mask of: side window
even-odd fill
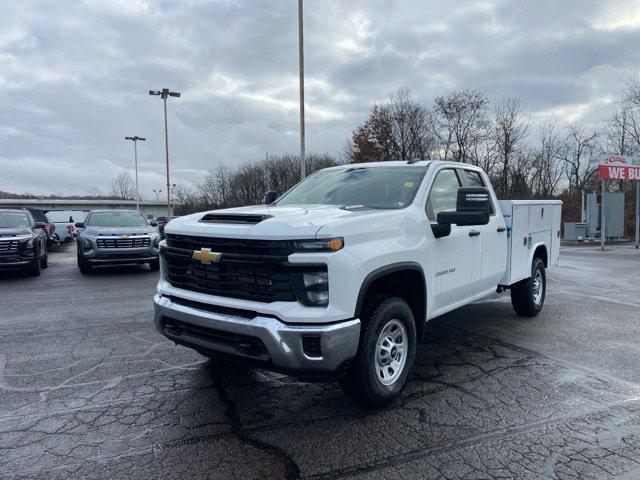
[[[484,187],[486,186],[479,172],[475,171],[460,169],[458,172],[460,176],[462,186],[467,187]],[[493,199],[490,199],[491,215],[495,215],[495,208],[493,203]]]
[[[431,187],[426,207],[427,217],[432,221],[436,221],[439,212],[456,210],[457,194],[460,183],[455,170],[451,169],[448,169],[438,172]]]

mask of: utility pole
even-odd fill
[[[636,180],[636,248],[640,248],[640,180]]]
[[[136,208],[139,212],[140,206],[140,199],[138,179],[138,171],[137,148],[137,141],[146,141],[146,138],[137,136],[126,136],[124,140],[129,140],[134,142],[134,149],[135,169],[135,173],[136,195]]]
[[[605,250],[606,234],[606,226],[605,203],[605,198],[606,180],[603,178],[601,181],[601,206],[600,210],[601,222],[600,226],[601,228],[601,250],[603,251]]]
[[[159,96],[163,99],[164,109],[164,119],[165,141],[166,176],[167,198],[167,204],[168,216],[172,216],[171,194],[170,181],[169,162],[168,139],[167,107],[167,97],[179,97],[182,95],[178,92],[173,92],[166,88],[161,89],[163,90],[154,91],[149,89],[149,95],[154,95]]]
[[[303,36],[303,0],[298,0],[298,12],[299,34],[299,79],[300,101],[300,170],[301,180],[306,177],[305,141],[305,125],[304,102],[304,59]]]

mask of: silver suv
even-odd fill
[[[94,266],[140,263],[148,263],[151,270],[159,270],[159,249],[160,235],[156,228],[149,225],[139,212],[123,210],[92,210],[87,216],[84,222],[74,224],[79,231],[77,237],[77,260],[80,271],[84,274],[90,273]]]

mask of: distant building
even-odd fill
[[[44,211],[83,211],[87,212],[93,209],[121,209],[136,210],[136,200],[98,199],[49,199],[45,198],[35,199],[12,199],[0,199],[0,208],[16,208],[31,207],[40,209]],[[167,204],[159,201],[142,201],[140,204],[140,212],[146,219],[167,215]],[[174,203],[175,206],[180,204]]]

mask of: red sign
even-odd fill
[[[640,158],[627,156],[613,155],[608,155],[603,157],[599,166],[599,171],[600,177],[604,179],[623,180],[640,180]]]

